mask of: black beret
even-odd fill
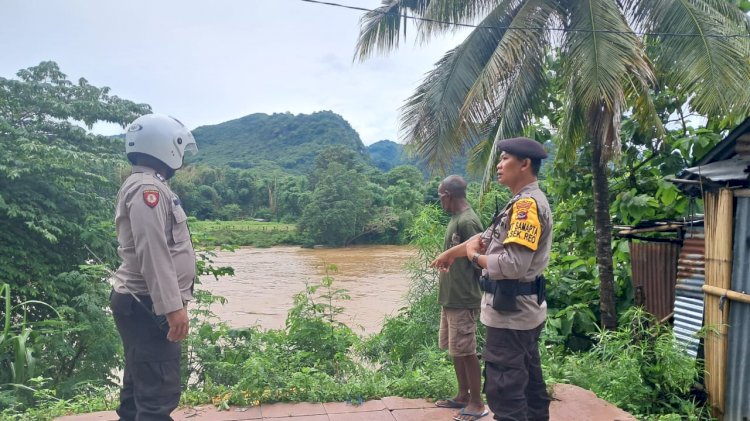
[[[543,159],[547,158],[547,154],[542,145],[538,141],[523,137],[519,137],[517,138],[504,139],[497,142],[496,145],[498,151],[503,151],[509,154],[523,158],[538,159]]]

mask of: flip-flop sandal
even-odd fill
[[[471,413],[467,412],[462,408],[457,415],[453,417],[453,420],[458,421],[474,421],[484,417],[488,415],[489,411],[485,409],[481,414],[477,413]],[[467,419],[462,419],[461,417],[471,417]]]
[[[459,402],[451,398],[449,399],[439,400],[435,402],[435,405],[440,408],[449,408],[456,409],[465,408],[467,404]]]

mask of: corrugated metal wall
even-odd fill
[[[750,304],[737,301],[726,303],[725,309],[730,308],[729,317],[729,336],[727,366],[726,402],[724,413],[724,420],[750,420]],[[731,290],[748,293],[750,289],[750,198],[739,196],[736,200],[735,227],[733,257],[734,262],[731,285]]]
[[[705,251],[704,228],[700,226],[694,226],[686,229],[682,248],[680,252],[678,263],[677,282],[675,287],[674,326],[673,330],[677,340],[686,350],[689,355],[696,357],[699,344],[699,338],[695,336],[702,327],[704,304],[704,296],[702,290],[705,278]]]
[[[647,311],[655,315],[660,321],[672,313],[675,299],[675,286],[680,246],[674,243],[630,242],[630,250],[633,287],[635,291],[637,304],[641,301]]]

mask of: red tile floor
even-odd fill
[[[174,421],[233,421],[256,420],[279,421],[283,420],[300,421],[451,421],[457,410],[434,407],[434,403],[421,399],[408,399],[397,397],[387,397],[377,400],[368,401],[356,406],[346,403],[284,403],[264,404],[257,407],[243,408],[232,408],[227,411],[219,411],[210,405],[178,409],[173,415]],[[554,386],[554,398],[550,410],[550,421],[636,421],[636,419],[622,410],[598,398],[591,392],[576,386],[559,384]],[[118,416],[112,411],[61,417],[55,421],[118,421]],[[494,418],[491,413],[481,421],[489,421]]]

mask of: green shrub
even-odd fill
[[[686,418],[699,419],[704,411],[690,396],[690,392],[700,373],[700,363],[680,350],[669,327],[655,322],[654,317],[637,306],[624,313],[620,321],[620,328],[613,331],[600,331],[596,336],[596,341],[590,351],[583,353],[564,354],[559,347],[545,347],[543,362],[548,381],[571,383],[592,391],[600,397],[642,418],[655,417],[677,413]]]
[[[9,285],[1,285],[0,291],[4,304],[0,313],[4,316],[4,326],[0,334],[0,409],[11,407],[21,409],[40,405],[38,398],[48,396],[61,399],[73,396],[83,388],[95,385],[101,387],[113,381],[112,370],[119,365],[119,341],[111,319],[102,309],[106,304],[109,287],[102,279],[103,273],[100,267],[85,266],[78,272],[63,273],[53,279],[54,286],[52,298],[69,297],[66,303],[53,307],[37,301],[27,301],[14,305]],[[52,316],[46,320],[32,321],[27,317],[29,311],[43,309]],[[49,393],[39,394],[37,388],[42,386]]]

